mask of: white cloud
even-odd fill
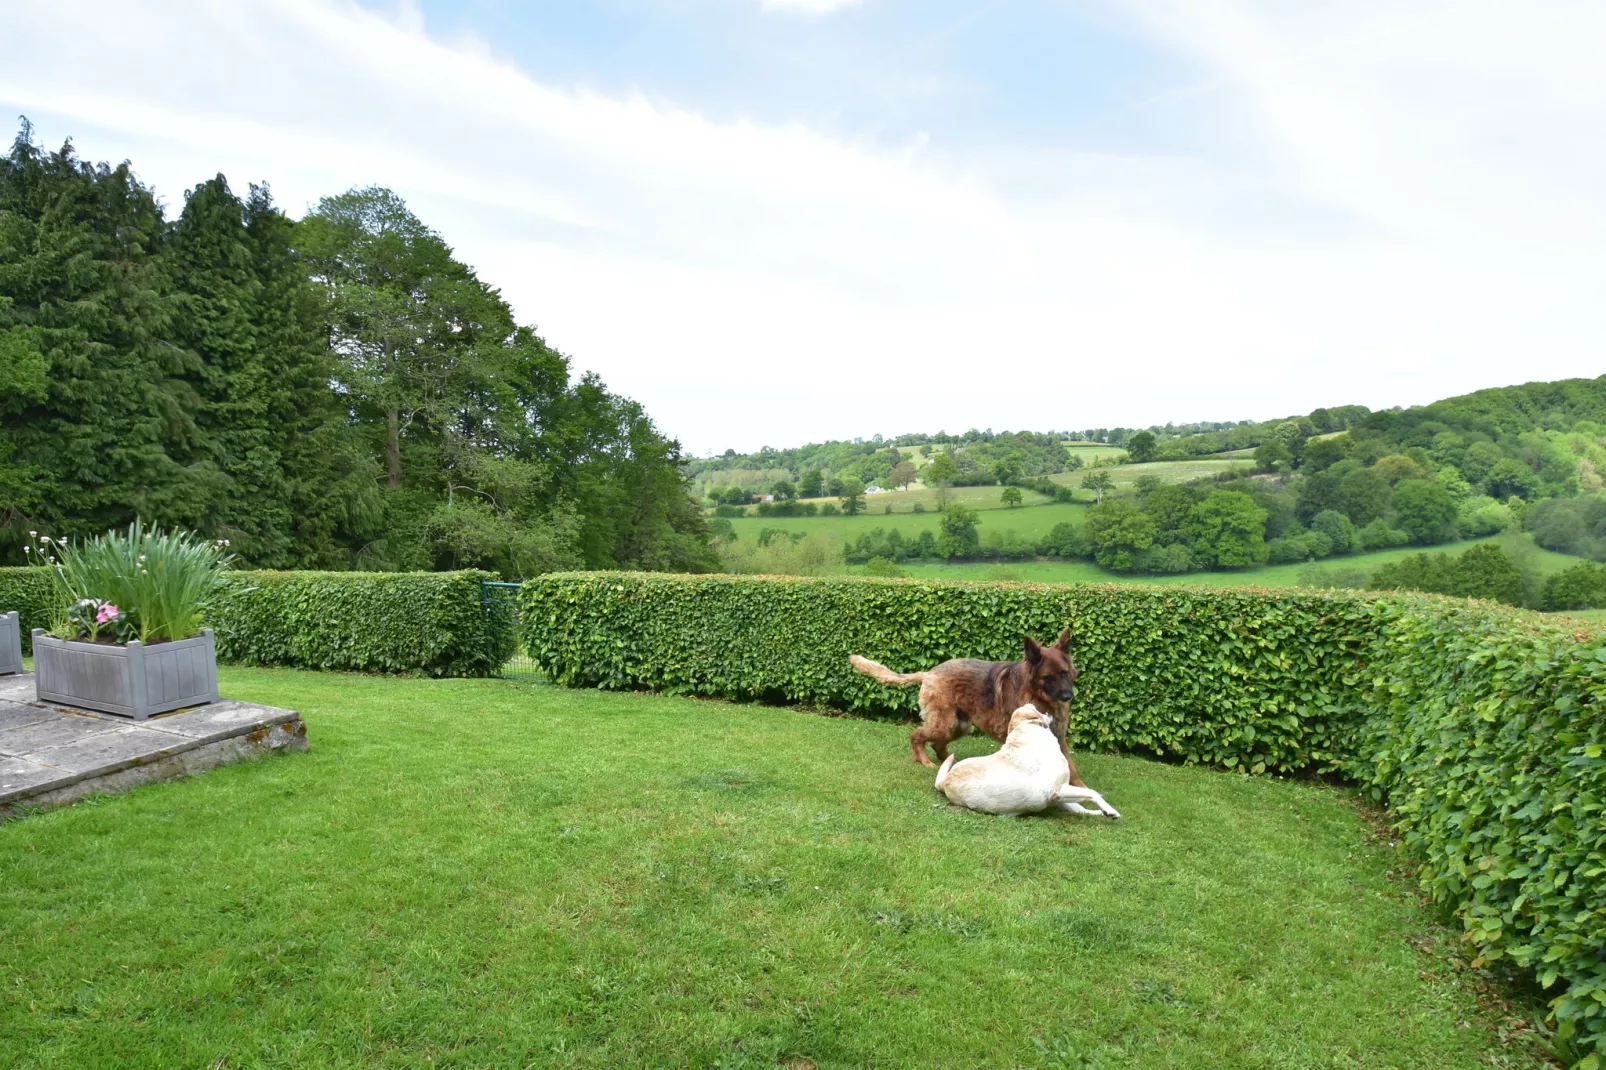
[[[334,0],[165,5],[162,19],[123,1],[62,0],[8,11],[8,62],[0,72],[0,105],[30,115],[48,140],[74,133],[85,156],[127,159],[176,206],[184,188],[222,169],[236,185],[267,178],[290,212],[353,184],[390,184],[557,345],[646,405],[665,429],[698,450],[943,427],[1066,427],[1278,415],[1331,403],[1407,404],[1495,383],[1598,373],[1606,312],[1596,299],[1606,266],[1602,149],[1585,136],[1606,114],[1587,35],[1564,9],[1530,6],[1509,33],[1501,9],[1340,5],[1291,18],[1285,4],[1139,0],[1124,11],[1211,72],[1188,106],[1218,130],[1221,150],[1207,159],[1089,155],[1069,146],[963,156],[938,135],[902,146],[855,140],[805,126],[713,121],[663,100],[554,88],[470,45],[433,41],[413,19],[391,20]]]
[[[827,14],[857,5],[861,0],[761,0],[762,7],[767,10],[776,10],[798,12],[811,15]]]

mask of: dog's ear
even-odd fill
[[[1055,644],[1056,648],[1062,652],[1068,654],[1071,646],[1071,629],[1068,627],[1063,630]]]
[[[1028,635],[1024,637],[1025,659],[1035,666],[1042,658],[1043,653],[1042,648],[1037,641]]]

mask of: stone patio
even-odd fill
[[[0,677],[0,822],[33,810],[69,803],[91,793],[116,793],[138,785],[203,772],[216,766],[286,750],[307,750],[306,726],[296,711],[228,699],[139,721],[37,702],[32,673]]]

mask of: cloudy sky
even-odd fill
[[[0,0],[0,103],[52,147],[70,136],[87,158],[129,161],[172,207],[193,184],[221,171],[238,188],[265,180],[291,215],[353,184],[393,187],[560,349],[648,407],[663,429],[697,452],[921,430],[1049,429],[1280,416],[1326,404],[1408,405],[1485,386],[1606,372],[1606,65],[1606,4],[1448,0],[467,0],[457,2]]]

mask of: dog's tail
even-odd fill
[[[941,791],[956,760],[956,755],[950,754],[944,761],[937,774],[934,787],[938,790]]]
[[[920,672],[899,674],[876,662],[858,655],[849,655],[849,661],[858,671],[867,675],[884,684],[894,686],[910,686],[922,683],[926,677],[926,673]]]

